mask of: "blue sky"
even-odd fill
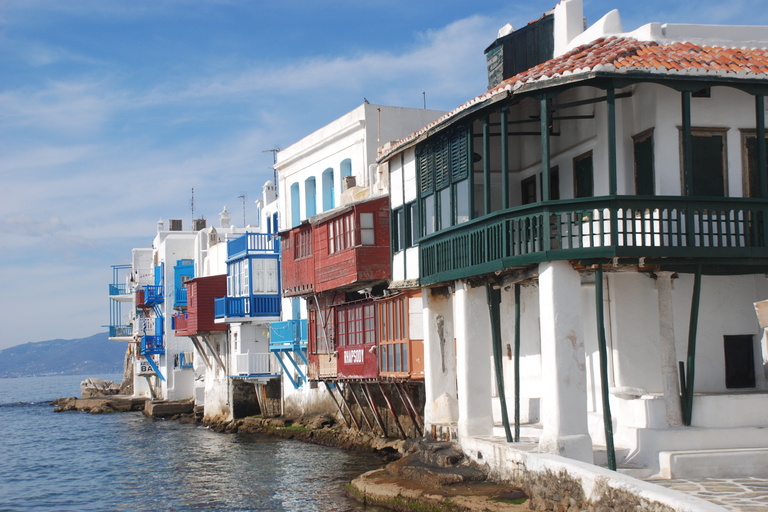
[[[262,184],[272,176],[272,156],[262,150],[287,146],[361,104],[365,96],[371,103],[420,108],[426,91],[427,108],[449,110],[486,90],[484,51],[505,23],[520,27],[555,6],[556,0],[477,2],[446,0],[438,2],[359,0],[298,1],[92,0],[76,1],[0,0],[0,231],[0,349],[30,341],[82,337],[99,332],[108,321],[107,285],[111,280],[110,264],[129,263],[131,247],[150,247],[158,219],[181,218],[189,226],[191,188],[195,189],[195,214],[213,222],[225,204],[241,225],[242,193],[247,195],[247,221],[254,224]],[[675,2],[613,2],[585,0],[585,14],[590,24],[613,8],[619,8],[626,31],[648,22],[768,24],[764,0]]]

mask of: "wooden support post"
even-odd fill
[[[383,437],[387,437],[387,432],[384,426],[383,421],[379,413],[367,383],[360,384],[363,389],[364,394],[368,402],[374,417],[379,427],[381,428]]]
[[[500,326],[500,290],[494,289],[491,283],[486,282],[486,291],[490,317],[492,344],[498,394],[501,408],[502,420],[505,432],[507,443],[513,440],[510,428],[506,401],[503,371],[503,367]]]
[[[760,192],[760,198],[768,198],[768,174],[766,162],[765,123],[765,96],[759,94],[755,96],[756,112],[756,126],[758,169]]]
[[[359,423],[355,417],[344,396],[344,393],[340,383],[336,383],[336,387],[338,387],[341,401],[350,416],[358,431],[361,432],[361,427]]]
[[[475,218],[474,189],[474,145],[473,126],[470,122],[467,130],[468,162],[468,200],[469,218],[471,219]],[[417,198],[420,198],[421,194],[417,194]],[[419,206],[419,212],[421,212],[421,206]]]
[[[362,405],[359,400],[354,391],[354,385],[348,384],[347,386],[349,391],[353,398],[360,411],[363,418],[368,427],[375,436],[375,430],[364,411]]]
[[[510,206],[509,173],[509,166],[508,119],[508,107],[506,106],[501,109],[500,115],[501,129],[501,168],[502,178],[501,182],[502,192],[502,209],[508,209]]]
[[[541,142],[542,172],[542,201],[548,201],[551,199],[550,183],[551,178],[550,174],[550,122],[551,118],[550,107],[550,103],[548,98],[545,96],[540,99],[540,120]]]
[[[391,401],[386,392],[381,382],[378,382],[378,387],[384,398],[388,408],[402,436],[402,439],[406,439],[407,436],[402,426],[392,405]]]
[[[699,263],[696,267],[692,297],[689,330],[687,360],[687,364],[680,363],[683,415],[683,422],[686,426],[690,426],[692,421],[692,404],[694,391],[696,343],[698,319],[700,299],[702,266]]]
[[[597,328],[599,352],[600,364],[601,394],[602,400],[604,425],[608,463],[609,469],[616,471],[616,463],[613,434],[612,419],[609,400],[609,393],[607,356],[607,347],[604,323],[603,284],[603,272],[602,263],[598,263],[597,270],[595,276],[595,285]]]
[[[514,377],[515,399],[515,424],[514,441],[519,443],[520,439],[520,356],[521,334],[521,315],[520,294],[521,290],[519,282],[514,284],[515,302],[515,334],[514,357]]]
[[[336,398],[332,387],[327,381],[323,381],[325,386],[328,393],[331,397],[336,407],[339,412],[342,419],[349,428],[351,425],[347,420],[344,415],[344,413]]]
[[[607,91],[608,150],[609,196],[617,196],[617,160],[616,127],[615,98],[615,90],[612,85]],[[611,241],[613,246],[619,246],[619,240],[617,212],[617,208],[609,208],[610,216],[609,222]]]
[[[683,174],[684,178],[682,196],[693,196],[692,155],[691,100],[691,93],[687,91],[681,92],[682,110],[682,120]],[[687,247],[695,247],[695,234],[694,213],[693,209],[689,203],[685,210],[686,240]]]
[[[489,116],[486,116],[483,120],[483,168],[484,210],[483,215],[488,215],[491,211],[491,179],[490,130],[490,123]]]
[[[418,412],[414,408],[411,400],[407,393],[403,388],[400,382],[396,382],[394,385],[403,404],[417,432],[418,436],[423,436],[423,428],[418,416]]]

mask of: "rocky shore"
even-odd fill
[[[367,433],[356,432],[338,424],[332,415],[322,414],[295,418],[278,417],[274,418],[248,417],[231,421],[202,421],[204,425],[217,432],[242,435],[257,434],[297,440],[352,451],[365,452],[381,458],[383,468],[360,476],[347,486],[348,493],[366,506],[373,505],[399,511],[432,511],[436,512],[529,510],[527,497],[523,491],[510,486],[489,481],[485,469],[467,459],[454,443],[435,442],[427,439],[407,440],[384,438]],[[84,398],[71,397],[57,399],[52,404],[55,412],[79,411],[95,414],[144,410],[147,400],[112,394],[105,396],[83,391]],[[199,416],[192,414],[175,414],[170,419],[186,423],[201,422]],[[96,387],[110,389],[109,383],[96,383]]]

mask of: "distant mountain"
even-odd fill
[[[127,345],[125,342],[108,340],[108,333],[104,332],[86,338],[69,340],[59,339],[18,345],[0,351],[0,378],[51,375],[78,375],[116,373],[122,373],[124,357]]]

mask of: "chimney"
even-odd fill
[[[230,227],[230,216],[226,206],[224,206],[223,210],[220,214],[220,228],[227,229]]]
[[[164,224],[161,218],[157,223],[157,232],[159,233],[163,231],[164,229]]]
[[[264,207],[274,202],[277,196],[276,191],[276,187],[274,183],[270,179],[263,185],[263,197]]]
[[[353,176],[345,176],[343,179],[343,191],[345,191],[356,186],[356,178]]]

